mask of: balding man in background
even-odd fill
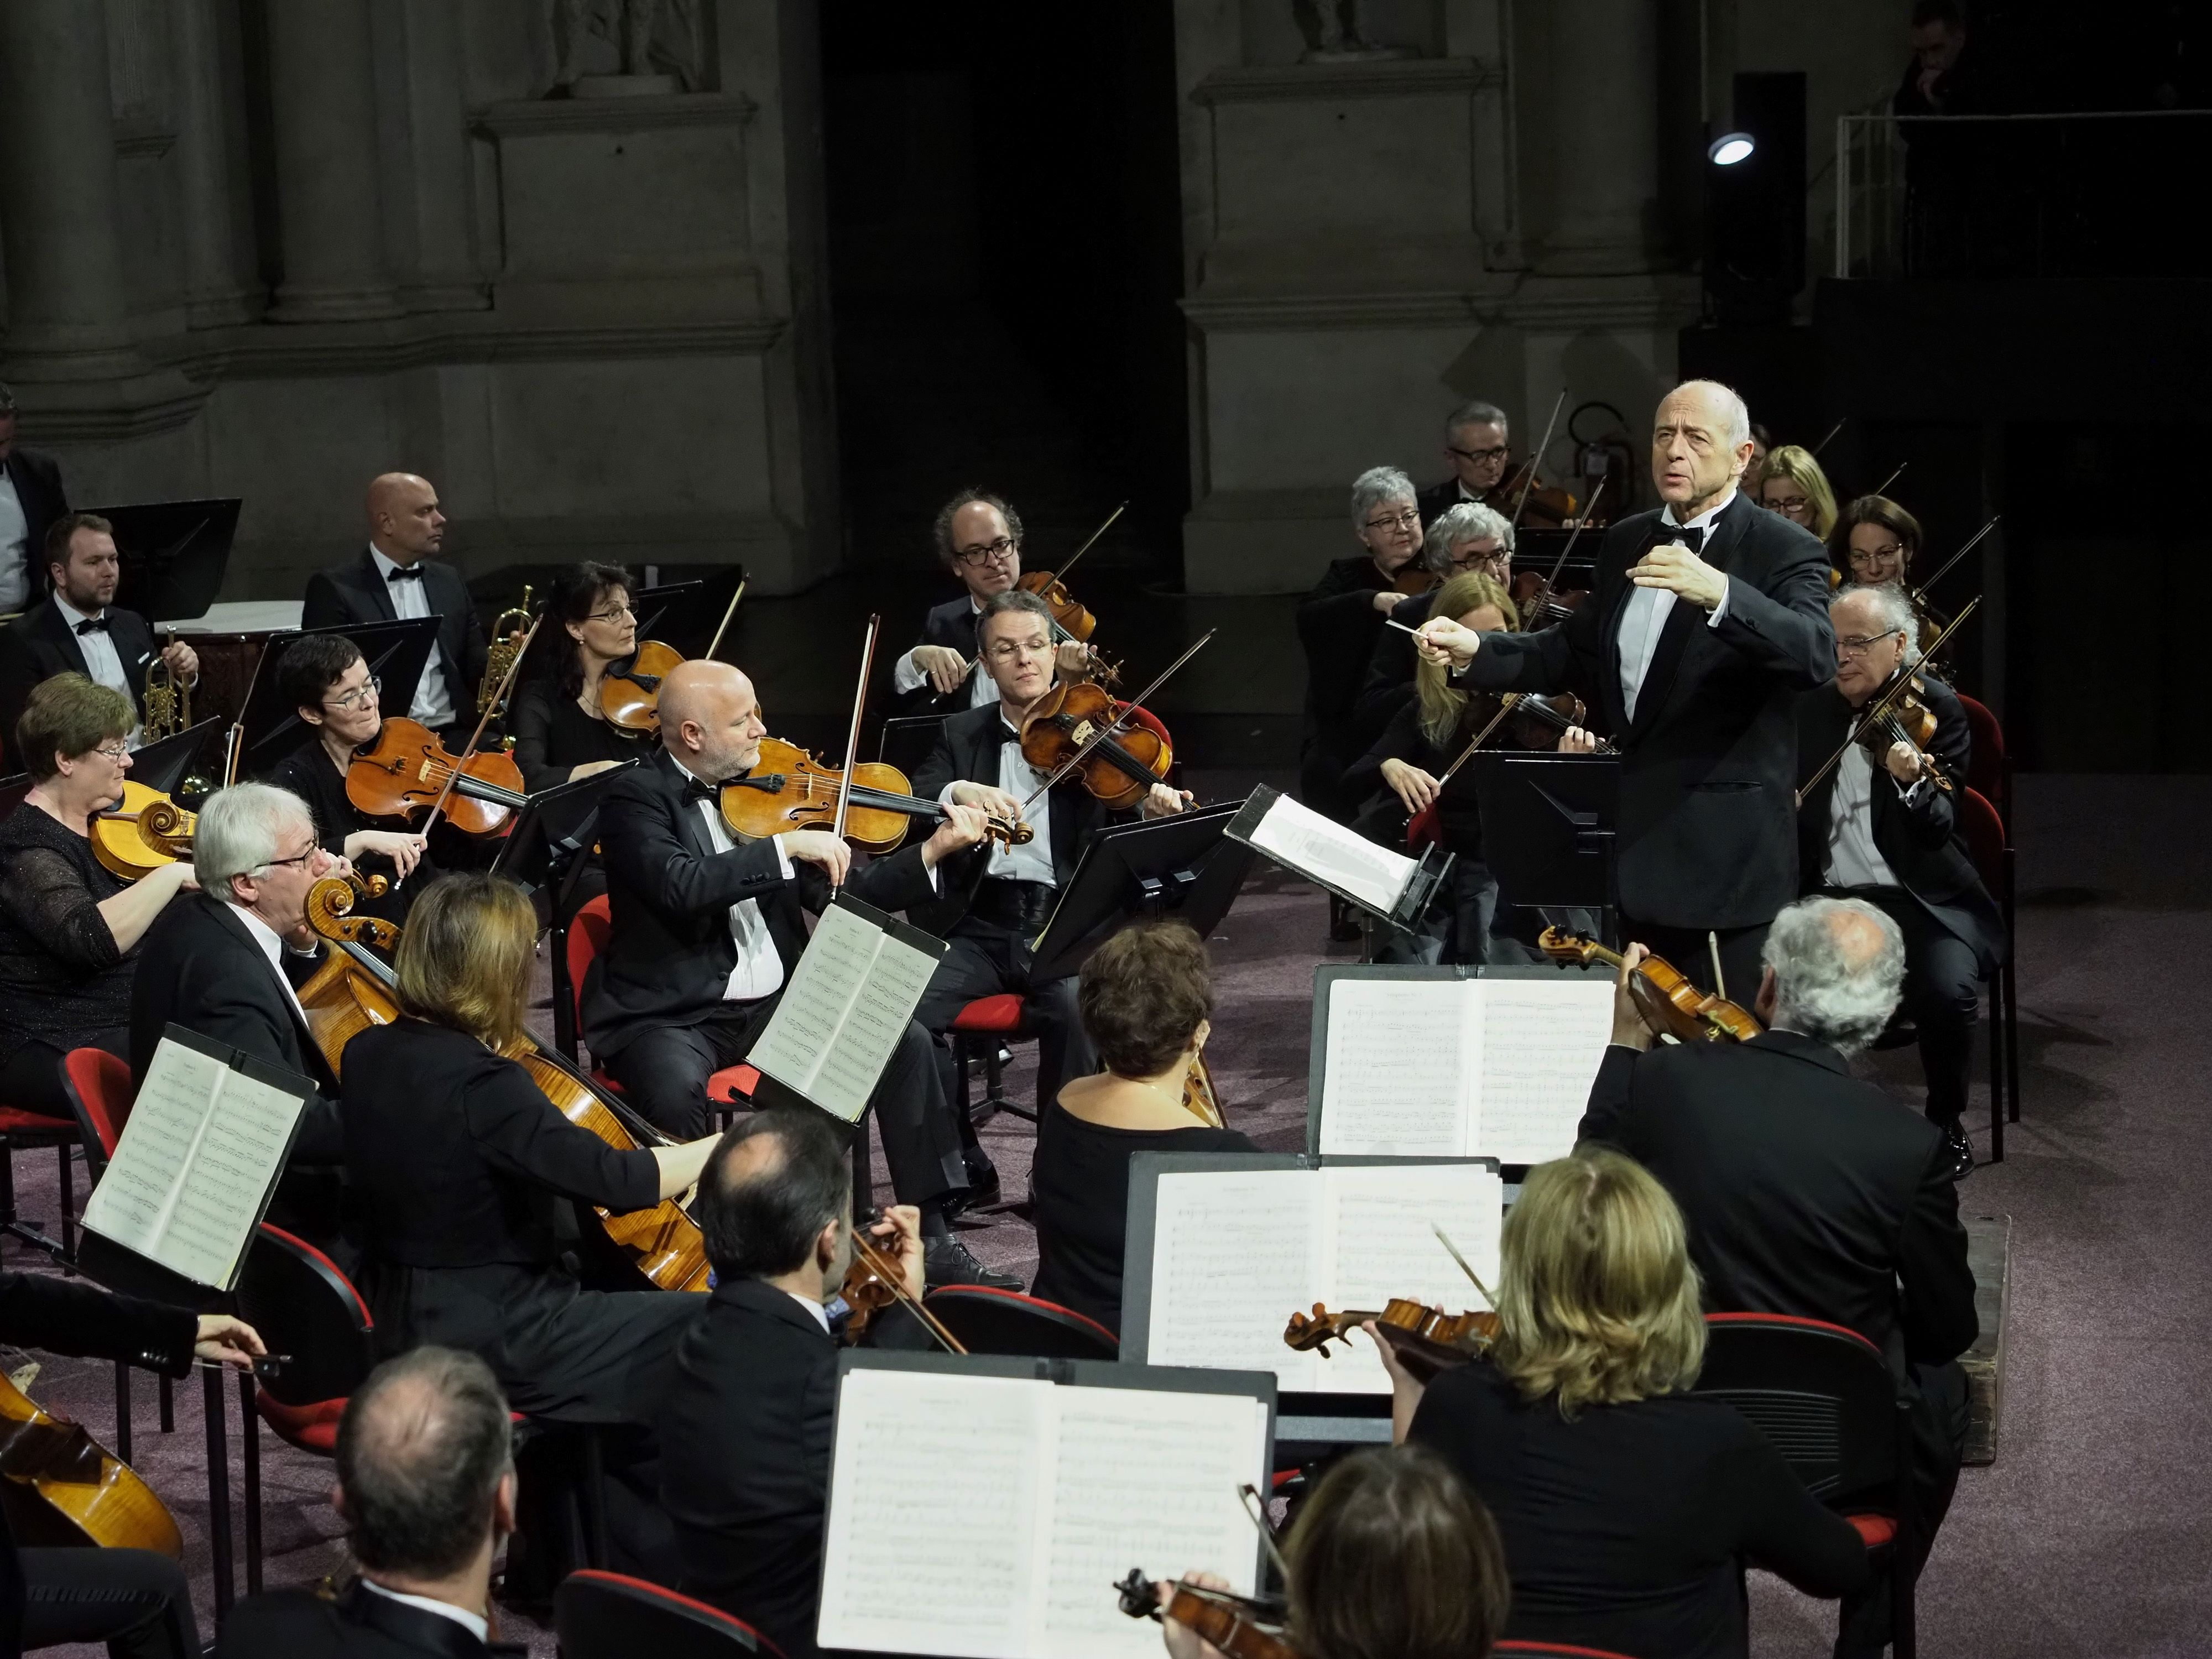
[[[1666,1186],[1681,1210],[1708,1311],[1774,1313],[1822,1320],[1857,1332],[1883,1351],[1913,1405],[1916,1573],[1954,1492],[1966,1430],[1966,1387],[1958,1359],[1978,1334],[1974,1289],[1949,1152],[1942,1129],[1876,1086],[1850,1076],[1850,1060],[1881,1033],[1902,996],[1906,947],[1894,921],[1863,900],[1808,897],[1781,910],[1765,936],[1763,972],[1752,1010],[1769,1029],[1753,1041],[1657,1046],[1620,976],[1612,1040],[1591,1089],[1581,1135],[1620,1146]],[[1838,1654],[1878,1654],[1888,1629],[1885,1591],[1846,1600]]]
[[[380,476],[369,485],[366,504],[371,541],[363,554],[312,575],[306,589],[302,626],[313,629],[434,617],[440,618],[437,647],[426,665],[407,715],[441,734],[458,751],[474,730],[476,702],[489,651],[465,584],[456,568],[429,556],[441,550],[447,523],[433,485],[419,476],[395,471]]]
[[[648,759],[617,777],[602,800],[598,830],[608,879],[611,935],[584,988],[584,1036],[594,1058],[619,1080],[630,1103],[661,1130],[684,1140],[705,1133],[710,1075],[743,1060],[763,1032],[808,943],[804,911],[822,912],[837,884],[878,909],[901,910],[936,897],[936,866],[986,836],[981,809],[954,805],[930,838],[854,870],[847,843],[828,830],[802,830],[740,842],[720,816],[720,787],[751,772],[767,729],[751,681],[729,664],[694,659],[667,674],[659,689],[660,748]],[[951,1203],[966,1194],[969,1180],[957,1120],[939,1079],[928,1031],[911,1019],[870,1098],[897,1200],[920,1210],[930,1284],[984,1283],[1018,1288],[1018,1279],[988,1273],[950,1232]],[[792,1103],[791,1092],[764,1077],[757,1097],[763,1104]]]
[[[1621,749],[1615,883],[1622,930],[1713,991],[1717,956],[1729,994],[1740,1001],[1759,981],[1759,945],[1768,921],[1798,893],[1795,822],[1796,696],[1834,675],[1825,547],[1807,530],[1758,507],[1738,488],[1753,452],[1748,412],[1735,392],[1711,381],[1689,381],[1668,394],[1656,414],[1651,465],[1662,508],[1617,520],[1604,534],[1593,596],[1561,624],[1530,634],[1477,634],[1449,618],[1433,618],[1421,629],[1422,654],[1453,665],[1455,684],[1490,691],[1577,692],[1592,708],[1591,726]]]

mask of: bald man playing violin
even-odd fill
[[[945,899],[915,919],[947,939],[950,948],[916,1011],[916,1018],[941,1037],[969,1000],[1006,992],[1024,997],[1024,1031],[1036,1034],[1041,1045],[1037,1103],[1040,1115],[1053,1103],[1064,1080],[1097,1071],[1097,1056],[1077,1014],[1075,978],[1032,981],[1030,950],[1079,860],[1084,840],[1114,815],[1073,776],[1038,794],[1046,780],[1022,756],[1020,737],[1024,718],[1060,683],[1050,611],[1038,597],[1015,589],[994,595],[983,605],[978,624],[979,659],[999,694],[994,702],[953,715],[943,724],[934,751],[914,775],[915,793],[947,804],[978,807],[1005,821],[1027,823],[1033,835],[1021,846],[994,843],[962,856],[948,872]],[[1147,817],[1181,812],[1189,796],[1155,782],[1139,809]],[[994,1191],[998,1176],[969,1135],[969,1161],[978,1194]],[[939,1047],[949,1091],[957,1086],[949,1047]]]
[[[720,817],[720,787],[751,771],[768,730],[751,681],[731,665],[693,659],[667,674],[659,690],[660,748],[608,787],[597,826],[608,879],[611,936],[586,985],[582,1032],[595,1060],[621,1084],[629,1103],[662,1131],[685,1140],[705,1131],[709,1077],[743,1060],[765,1027],[807,944],[804,911],[823,911],[838,884],[878,909],[905,910],[936,896],[938,864],[984,838],[987,820],[980,809],[955,805],[927,840],[856,869],[846,842],[827,830],[795,830],[764,841],[738,841]],[[919,1209],[929,1284],[1019,1282],[984,1271],[951,1233],[948,1218],[969,1185],[962,1143],[925,1029],[911,1021],[870,1097],[897,1200]],[[762,1104],[792,1103],[791,1092],[764,1077],[754,1098]]]

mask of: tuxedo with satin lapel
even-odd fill
[[[357,1580],[332,1600],[303,1589],[278,1590],[245,1598],[234,1606],[224,1624],[216,1659],[483,1659],[528,1653],[524,1644],[483,1641],[454,1619],[373,1592]]]
[[[454,566],[427,558],[420,562],[428,610],[439,619],[437,649],[453,698],[457,720],[467,720],[474,707],[488,655],[487,642],[465,581]],[[314,629],[399,620],[388,586],[369,549],[364,548],[357,556],[310,576],[305,593],[301,626]],[[389,712],[404,714],[404,708]]]
[[[15,728],[32,691],[39,683],[67,671],[89,676],[88,664],[74,628],[49,598],[38,603],[0,630],[0,729],[11,759],[21,762],[14,753]],[[143,678],[154,653],[154,632],[146,620],[135,613],[109,606],[105,613],[109,635],[123,668],[139,719],[143,720]]]

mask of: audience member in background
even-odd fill
[[[135,722],[133,706],[122,694],[71,672],[48,679],[33,690],[15,733],[33,782],[21,805],[0,823],[0,1101],[22,1110],[72,1120],[58,1065],[70,1048],[91,1046],[128,1058],[132,977],[141,939],[164,907],[193,883],[193,866],[184,860],[156,869],[127,884],[100,865],[90,838],[91,817],[118,802],[131,762],[124,738]]]
[[[592,775],[652,752],[648,734],[629,732],[607,721],[601,712],[600,687],[608,668],[634,656],[638,643],[629,573],[618,566],[585,561],[561,573],[549,597],[542,633],[550,635],[511,697],[507,724],[514,738],[514,754],[528,790],[533,793]]]
[[[1880,495],[1864,495],[1852,499],[1826,538],[1832,562],[1848,583],[1866,586],[1908,582],[1911,563],[1923,542],[1922,526],[1914,516],[1895,502]]]
[[[1515,533],[1506,516],[1479,503],[1463,502],[1448,508],[1427,526],[1423,542],[1423,561],[1437,576],[1439,586],[1459,575],[1485,574],[1510,592]],[[1355,712],[1358,732],[1370,744],[1409,699],[1418,656],[1411,635],[1401,629],[1419,627],[1431,615],[1439,588],[1431,586],[1427,592],[1399,600],[1385,618],[1401,626],[1382,628],[1376,636]]]
[[[0,381],[0,617],[26,611],[44,590],[43,553],[49,526],[70,511],[58,466],[51,457],[15,442],[19,413],[11,389]]]
[[[825,1117],[811,1108],[780,1108],[751,1116],[724,1135],[702,1176],[697,1211],[717,1283],[683,1334],[659,1420],[661,1443],[682,1451],[662,1464],[661,1501],[675,1526],[680,1589],[722,1607],[772,1639],[787,1659],[812,1659],[836,1389],[836,1348],[824,1304],[837,1296],[854,1258],[850,1163]],[[876,1228],[877,1242],[901,1264],[911,1295],[922,1296],[926,1281],[917,1211],[894,1206]]]
[[[1258,1150],[1243,1133],[1205,1124],[1184,1105],[1184,1088],[1210,1035],[1212,990],[1205,946],[1188,923],[1173,921],[1137,924],[1109,938],[1084,963],[1077,992],[1080,1018],[1105,1070],[1067,1083],[1040,1115],[1031,1193],[1040,1258],[1032,1293],[1090,1316],[1119,1334],[1129,1160],[1135,1152],[1253,1152]]]
[[[1786,445],[1775,449],[1769,457],[1756,489],[1759,503],[1826,541],[1835,526],[1838,511],[1832,487],[1814,454],[1797,445]]]
[[[1867,1583],[1867,1555],[1857,1530],[1814,1498],[1762,1434],[1726,1403],[1686,1397],[1703,1361],[1705,1334],[1681,1213],[1652,1176],[1611,1148],[1590,1146],[1532,1170],[1504,1223],[1498,1291],[1499,1334],[1486,1358],[1438,1375],[1423,1389],[1383,1351],[1394,1379],[1396,1434],[1442,1452],[1462,1474],[1498,1523],[1513,1586],[1505,1637],[1680,1659],[1741,1659],[1748,1653],[1743,1568],[1757,1564],[1813,1596],[1838,1596]]]
[[[427,1345],[383,1363],[350,1395],[339,1425],[332,1495],[359,1576],[333,1600],[302,1589],[246,1597],[234,1607],[222,1630],[216,1659],[464,1659],[527,1650],[494,1640],[489,1592],[493,1561],[501,1540],[515,1529],[517,1491],[507,1404],[489,1366],[472,1353]]]
[[[1943,1133],[1873,1084],[1850,1077],[1848,1060],[1881,1032],[1899,1001],[1905,950],[1894,921],[1863,901],[1810,897],[1784,908],[1765,942],[1765,972],[1753,1011],[1770,1029],[1753,1041],[1656,1047],[1625,986],[1617,992],[1613,1039],[1592,1087],[1582,1135],[1613,1143],[1644,1164],[1670,1193],[1686,1221],[1708,1310],[1771,1313],[1821,1319],[1857,1332],[1888,1355],[1912,1407],[1913,1476],[1923,1555],[1951,1502],[1966,1430],[1966,1382],[1957,1360],[1978,1334],[1974,1283]],[[1845,1605],[1838,1654],[1875,1653],[1889,1630],[1886,1578]]]
[[[1287,1638],[1303,1659],[1486,1659],[1506,1622],[1510,1595],[1506,1562],[1491,1516],[1448,1463],[1423,1447],[1401,1446],[1357,1452],[1334,1466],[1301,1506],[1283,1550],[1289,1570]],[[1170,1619],[1163,1632],[1172,1659],[1220,1659],[1219,1650]],[[1226,1583],[1214,1574],[1192,1573],[1185,1581],[1220,1589]],[[1174,1590],[1163,1586],[1164,1607]]]

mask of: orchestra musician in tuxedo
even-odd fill
[[[1428,523],[1423,536],[1422,561],[1437,576],[1437,586],[1399,600],[1385,618],[1399,627],[1386,626],[1376,632],[1355,711],[1359,730],[1372,742],[1411,698],[1418,659],[1413,636],[1402,629],[1417,629],[1431,614],[1440,587],[1459,575],[1483,574],[1509,592],[1512,585],[1511,564],[1516,538],[1509,518],[1479,502],[1463,501],[1448,507]]]
[[[305,592],[302,626],[310,629],[436,616],[440,620],[436,648],[422,673],[408,716],[431,729],[458,751],[475,727],[476,702],[488,657],[488,646],[464,580],[457,568],[432,556],[441,549],[447,522],[433,485],[417,475],[395,472],[380,475],[370,483],[365,505],[371,532],[369,544],[361,554],[311,575]]]
[[[138,717],[125,742],[137,748],[143,723],[146,674],[156,652],[153,630],[144,617],[113,605],[121,572],[111,522],[94,514],[67,514],[52,522],[45,544],[50,592],[0,632],[0,721],[11,735],[33,686],[58,673],[76,672],[130,698]],[[176,641],[160,649],[161,659],[182,684],[197,683],[198,656],[190,645]]]
[[[0,617],[24,611],[44,592],[46,579],[42,556],[50,526],[70,511],[58,465],[52,457],[17,443],[18,410],[10,387],[0,381]]]
[[[1886,913],[1902,932],[1907,961],[1903,1006],[1914,1022],[1927,1090],[1925,1115],[1942,1130],[1954,1176],[1971,1173],[1974,1153],[1963,1126],[1979,987],[2001,962],[2005,945],[2002,914],[1973,868],[1960,830],[1957,811],[1971,752],[1971,732],[1957,694],[1934,676],[1917,672],[1918,620],[1899,588],[1887,585],[1841,589],[1830,605],[1838,656],[1835,680],[1805,695],[1799,704],[1798,767],[1807,789],[1797,814],[1802,878],[1807,890],[1863,899]],[[1847,738],[1857,714],[1899,674],[1913,674],[1923,689],[1915,695],[1936,717],[1925,755],[1905,740],[1881,743],[1879,757]],[[1815,782],[1811,775],[1841,749],[1841,757]]]
[[[1519,503],[1522,467],[1512,461],[1508,418],[1504,410],[1485,400],[1470,400],[1452,411],[1444,422],[1444,454],[1454,476],[1419,493],[1417,502],[1424,522],[1431,522],[1454,505],[1469,501],[1486,506],[1511,521]],[[1562,521],[1547,491],[1531,490],[1519,521],[1534,527],[1557,528]]]
[[[985,601],[1017,586],[1021,576],[1022,522],[1012,504],[994,495],[972,488],[959,491],[940,508],[933,526],[933,538],[939,562],[963,584],[963,593],[932,609],[925,618],[921,642],[895,661],[892,682],[902,714],[947,714],[997,702],[997,690],[978,667],[977,623]],[[1091,654],[1082,642],[1069,641],[1056,647],[1060,670],[1073,678],[1086,673]]]
[[[1834,660],[1824,548],[1808,531],[1754,504],[1738,487],[1752,452],[1747,410],[1735,392],[1711,381],[1687,381],[1666,396],[1655,418],[1651,471],[1664,506],[1615,521],[1598,550],[1595,591],[1562,623],[1532,633],[1481,635],[1441,617],[1423,625],[1420,651],[1432,660],[1450,662],[1462,684],[1490,691],[1576,692],[1621,751],[1615,880],[1623,928],[1711,990],[1717,955],[1728,986],[1739,992],[1756,982],[1759,939],[1774,914],[1797,892],[1794,808],[1796,695],[1832,678]]]
[[[984,813],[958,805],[925,842],[854,869],[848,846],[829,830],[801,830],[740,843],[720,816],[720,790],[754,769],[767,728],[750,680],[729,664],[694,659],[670,672],[659,691],[659,750],[608,786],[598,820],[611,915],[608,942],[586,981],[582,1032],[594,1058],[620,1082],[630,1104],[659,1128],[683,1137],[700,1133],[707,1121],[706,1085],[714,1071],[741,1062],[765,1028],[807,944],[804,912],[825,909],[836,884],[881,910],[925,905],[937,895],[939,863],[983,839]],[[982,1269],[950,1231],[951,1210],[970,1186],[962,1143],[925,1028],[911,1020],[870,1097],[895,1193],[920,1211],[932,1283],[1019,1284]],[[762,1099],[790,1098],[779,1084],[763,1078]]]

